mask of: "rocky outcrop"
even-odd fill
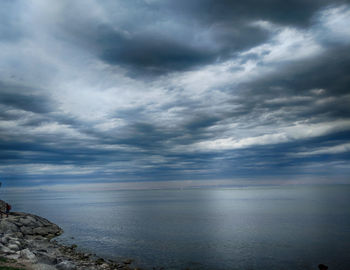
[[[34,215],[25,213],[13,212],[7,217],[3,216],[0,220],[0,256],[5,260],[14,261],[17,265],[23,265],[27,269],[32,269],[36,270],[43,269],[52,270],[56,269],[61,270],[93,270],[121,269],[128,270],[133,269],[130,265],[130,259],[120,263],[104,259],[88,253],[79,252],[76,245],[68,246],[61,245],[56,241],[51,239],[63,233],[63,231],[60,227],[44,218]]]
[[[49,238],[50,239],[63,233],[63,231],[60,227],[44,218],[35,215],[18,212],[12,212],[8,217],[4,217],[0,219],[0,232],[12,234],[18,237],[27,239],[39,237]]]

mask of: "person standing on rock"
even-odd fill
[[[8,215],[11,209],[11,205],[7,203],[6,204],[6,217],[8,217]]]

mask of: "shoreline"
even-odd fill
[[[139,269],[132,265],[133,260],[129,259],[121,261],[108,260],[93,254],[81,252],[77,250],[77,245],[66,246],[53,239],[65,232],[57,225],[39,216],[27,213],[17,212],[11,212],[8,216],[4,215],[0,220],[0,267],[12,267],[12,269],[39,270],[96,270],[108,270],[117,269],[124,270]]]

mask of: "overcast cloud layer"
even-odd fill
[[[155,186],[176,181],[190,185],[217,185],[269,183],[272,178],[281,183],[290,181],[311,183],[336,182],[348,182],[350,173],[350,1],[305,0],[277,1],[248,0],[244,1],[208,0],[179,1],[165,0],[130,0],[126,1],[104,0],[51,1],[43,0],[3,0],[0,5],[0,179],[8,186],[35,186],[108,183],[108,187],[114,183],[152,182]]]

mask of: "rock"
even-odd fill
[[[11,239],[9,240],[9,244],[11,244],[16,245],[20,247],[21,245],[21,243],[16,239],[17,240],[13,239]]]
[[[83,254],[84,259],[88,259],[91,255],[92,254],[86,253]]]
[[[22,238],[23,237],[23,233],[19,231],[15,233],[15,236],[18,238]]]
[[[101,265],[106,262],[105,261],[103,258],[98,258],[95,263],[98,265]]]
[[[60,235],[61,231],[60,228],[57,226],[49,226],[45,227],[37,227],[33,229],[33,234],[41,235],[42,236],[52,235],[53,236],[57,234],[58,232]]]
[[[33,253],[27,248],[25,249],[24,249],[19,252],[20,254],[20,258],[33,262],[36,262],[37,260],[37,259],[34,253]]]
[[[6,257],[7,259],[18,260],[20,256],[19,251],[13,254],[9,255]]]
[[[1,220],[0,223],[0,231],[2,232],[6,232],[4,233],[8,232],[12,233],[20,231],[19,230],[19,228],[14,224],[6,220]]]
[[[57,270],[56,267],[48,264],[42,263],[37,263],[39,264],[35,264],[34,267],[35,270]]]
[[[134,261],[131,259],[127,259],[122,262],[125,264],[130,264]]]
[[[1,243],[6,245],[7,244],[9,240],[8,236],[3,236],[0,241]]]
[[[41,223],[41,227],[42,225],[45,226],[50,226],[54,225],[57,226],[46,219],[38,216],[33,216],[36,218],[36,222],[37,222]]]
[[[42,236],[47,236],[45,235],[49,234],[49,229],[45,227],[37,227],[33,229],[33,234],[41,235]]]
[[[54,254],[49,253],[40,251],[38,251],[35,253],[37,257],[40,262],[45,263],[52,265],[56,264],[58,263],[57,258],[58,257]]]
[[[15,244],[10,244],[7,246],[10,250],[17,251],[19,250],[19,246]]]
[[[129,264],[133,261],[130,259],[118,263],[100,258],[98,256],[87,253],[77,252],[77,245],[65,246],[56,241],[50,239],[63,233],[61,228],[45,219],[34,215],[17,212],[11,212],[8,218],[0,219],[0,253],[7,258],[11,258],[27,264],[31,263],[33,270],[95,270],[124,269],[131,270]]]
[[[0,252],[4,254],[13,254],[16,252],[14,251],[9,248],[5,246],[1,245],[0,248]]]
[[[56,265],[56,268],[59,270],[72,270],[76,269],[75,263],[74,265],[72,262],[68,261],[62,261],[62,262]]]
[[[103,263],[101,266],[102,269],[108,269],[109,267],[110,266],[106,263]]]
[[[18,221],[23,225],[27,226],[31,224],[35,224],[36,220],[31,216],[27,216],[23,218],[18,219],[20,220]]]
[[[21,232],[25,235],[32,235],[33,233],[33,229],[29,227],[25,226],[22,226],[20,229]]]

